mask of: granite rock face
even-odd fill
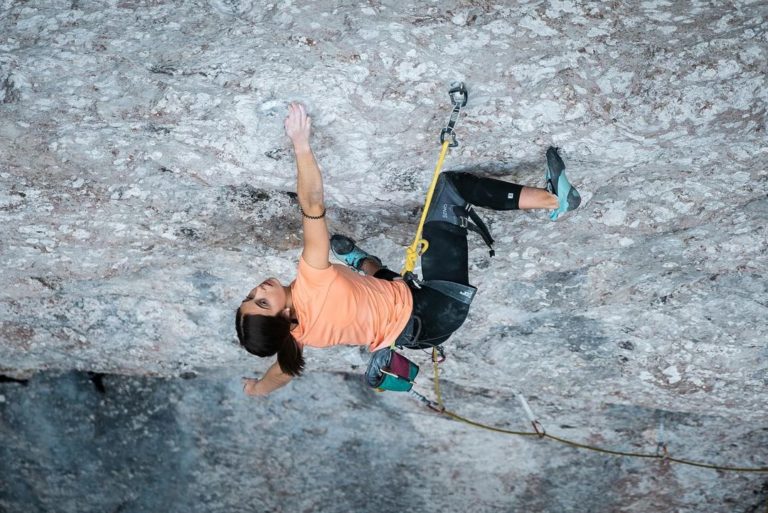
[[[0,0],[0,275],[0,374],[30,383],[0,383],[3,445],[1,507],[16,512],[27,501],[40,511],[138,510],[351,511],[364,508],[364,497],[380,497],[386,511],[478,510],[583,511],[759,511],[768,499],[765,474],[738,474],[614,458],[487,433],[445,420],[405,397],[370,394],[357,379],[367,358],[357,347],[307,352],[308,375],[266,400],[248,400],[240,396],[239,377],[268,367],[234,344],[233,311],[252,285],[269,275],[291,280],[301,246],[293,158],[281,126],[288,101],[302,100],[312,112],[316,153],[324,173],[331,230],[350,234],[396,269],[414,230],[438,150],[436,138],[449,112],[447,86],[458,79],[467,83],[471,97],[457,128],[461,146],[451,151],[445,167],[542,187],[547,146],[560,146],[571,179],[582,193],[582,208],[553,223],[544,212],[482,213],[498,243],[492,260],[478,238],[471,237],[471,278],[480,290],[467,323],[447,344],[441,375],[448,407],[467,416],[512,429],[527,429],[526,416],[514,397],[520,391],[549,431],[607,447],[653,453],[663,439],[674,456],[738,466],[768,466],[768,346],[767,310],[768,118],[768,6],[764,1],[712,2],[396,2],[109,1],[97,4],[78,0],[45,2]],[[164,487],[185,500],[124,490],[118,469],[126,450],[104,439],[82,452],[104,417],[103,437],[149,440],[140,454],[166,462],[155,469],[138,461],[126,480],[139,488],[161,474],[187,476],[187,484]],[[428,356],[414,353],[423,370],[416,389],[432,397]],[[96,492],[74,477],[110,474],[106,488]],[[100,393],[76,370],[107,375],[106,395]],[[393,499],[375,484],[400,483],[405,499]],[[191,484],[217,483],[188,503]],[[49,481],[70,459],[74,478]],[[337,473],[320,470],[318,460],[330,460]]]

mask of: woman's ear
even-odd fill
[[[280,313],[281,316],[290,321],[292,321],[292,320],[289,307],[285,307]]]

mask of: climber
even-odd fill
[[[283,126],[292,143],[297,164],[297,194],[303,229],[304,241],[295,279],[288,286],[271,277],[251,290],[236,312],[236,330],[240,344],[250,353],[263,357],[277,356],[277,361],[272,364],[261,379],[243,378],[244,392],[250,396],[263,396],[286,384],[304,369],[303,348],[339,345],[366,345],[372,353],[396,342],[399,347],[419,348],[436,346],[444,342],[464,322],[475,289],[469,284],[467,230],[473,227],[489,245],[493,242],[485,226],[474,211],[472,205],[497,210],[550,209],[552,220],[579,205],[580,196],[567,180],[563,163],[555,148],[547,150],[547,189],[528,187],[463,172],[445,172],[440,175],[424,227],[424,237],[429,243],[429,249],[422,257],[423,283],[403,280],[399,275],[384,267],[379,259],[356,246],[353,240],[339,234],[330,239],[326,221],[322,176],[310,146],[311,119],[302,104],[291,103]],[[329,262],[330,249],[349,267]]]

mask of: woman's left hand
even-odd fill
[[[242,378],[243,386],[243,390],[247,396],[265,396],[269,393],[263,391],[261,386],[259,386],[261,382],[260,380],[251,378]]]

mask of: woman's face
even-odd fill
[[[282,312],[287,306],[287,299],[285,290],[280,282],[275,278],[269,278],[251,290],[246,298],[241,305],[240,310],[243,315],[259,315],[276,316]]]

